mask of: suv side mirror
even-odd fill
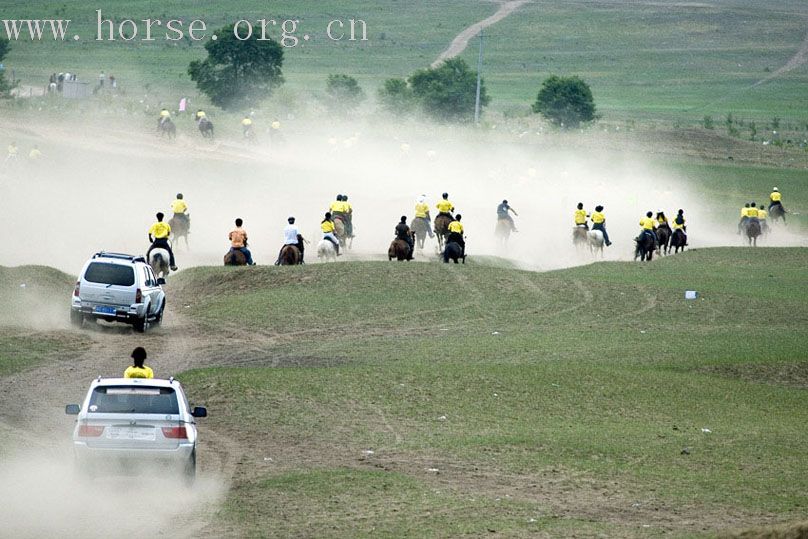
[[[193,417],[202,418],[207,417],[207,409],[204,407],[198,406],[193,408],[192,415]]]
[[[76,404],[69,404],[65,406],[65,413],[68,415],[78,415],[80,411],[80,406]]]
[[[161,277],[157,279],[156,284],[160,286],[162,286],[166,284],[166,282],[164,278]]]

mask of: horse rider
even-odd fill
[[[37,161],[42,157],[42,153],[39,149],[37,145],[35,145],[30,151],[28,157],[30,161]]]
[[[344,195],[338,194],[335,201],[330,204],[329,209],[330,214],[331,212],[332,219],[338,217],[342,220],[345,227],[345,232],[347,236],[347,223],[348,219],[347,214],[347,207],[344,201]]]
[[[182,193],[177,193],[176,198],[171,204],[170,206],[173,213],[173,217],[176,219],[185,221],[189,225],[190,216],[189,216],[187,203],[184,201],[184,197]]]
[[[396,238],[405,241],[409,248],[407,256],[407,260],[413,260],[414,243],[411,230],[410,229],[406,222],[406,216],[401,216],[400,221],[395,228],[395,232]]]
[[[343,195],[343,198],[342,198],[345,211],[345,214],[347,218],[347,223],[346,221],[347,228],[346,233],[349,238],[354,238],[353,230],[352,217],[353,213],[352,206],[348,201],[348,195]]]
[[[679,208],[677,215],[674,219],[672,225],[673,230],[681,230],[684,235],[685,233],[685,246],[687,246],[686,221],[683,214],[683,210]]]
[[[231,243],[231,250],[236,250],[241,252],[245,255],[247,264],[252,266],[256,265],[253,260],[251,252],[247,247],[248,243],[248,235],[246,230],[242,227],[243,221],[240,217],[235,220],[235,228],[228,234],[228,238]]]
[[[767,221],[768,213],[763,204],[758,205],[758,219],[761,225],[761,230],[764,232],[768,232],[769,228]]]
[[[280,265],[280,257],[284,247],[288,245],[293,245],[297,247],[300,253],[300,264],[304,264],[304,239],[300,233],[295,221],[296,221],[295,217],[291,216],[287,219],[288,223],[284,228],[284,243],[278,255],[275,265]]]
[[[455,209],[453,205],[448,199],[448,193],[442,193],[442,200],[436,204],[436,208],[438,209],[439,213],[438,215],[445,215],[453,219],[452,213],[453,213]]]
[[[498,221],[507,221],[509,224],[512,232],[519,232],[516,228],[513,220],[509,213],[512,212],[516,217],[519,214],[511,207],[509,205],[507,200],[503,200],[497,207],[497,217]]]
[[[247,115],[245,115],[241,122],[243,134],[244,138],[250,138],[253,134],[253,123],[251,118]]]
[[[16,161],[18,154],[18,150],[16,142],[11,142],[7,149],[7,156],[5,160],[7,162]]]
[[[461,246],[463,255],[465,255],[465,251],[464,228],[461,222],[462,215],[457,214],[449,225],[448,228],[449,234],[446,243],[455,242]]]
[[[737,233],[740,234],[744,226],[748,220],[748,214],[750,206],[750,203],[746,203],[742,209],[741,207],[740,215],[741,217],[737,227]]]
[[[639,223],[642,229],[640,234],[637,238],[637,242],[641,240],[642,234],[649,234],[653,238],[655,247],[658,245],[658,239],[655,230],[655,222],[653,218],[653,213],[650,211],[648,211],[645,217],[640,219]]]
[[[340,256],[340,246],[338,238],[334,235],[335,229],[334,224],[332,219],[332,215],[330,212],[326,212],[324,218],[324,219],[321,223],[321,230],[323,234],[323,239],[331,242],[335,247],[337,256]]]
[[[777,187],[773,187],[772,193],[770,195],[770,200],[769,207],[768,211],[771,212],[773,206],[778,205],[784,214],[785,211],[782,205],[782,195],[779,191]]]
[[[747,217],[750,222],[754,220],[759,221],[758,216],[759,218],[759,213],[755,202],[751,202],[750,205],[749,209],[747,211]]]
[[[156,214],[157,221],[150,228],[148,232],[148,237],[151,245],[146,254],[147,261],[152,250],[159,248],[167,250],[170,258],[169,263],[171,271],[177,271],[174,254],[168,239],[172,230],[169,225],[163,221],[164,215],[161,211]]]
[[[134,364],[126,368],[123,378],[138,378],[153,379],[154,375],[153,370],[148,366],[143,363],[147,357],[146,350],[142,347],[136,347],[133,351],[130,356]]]
[[[588,230],[589,229],[587,221],[588,215],[584,208],[583,203],[580,202],[577,204],[577,208],[574,213],[574,223],[576,227],[582,227]]]
[[[159,114],[158,121],[158,128],[162,127],[167,120],[170,120],[171,116],[170,111],[166,108],[162,108],[162,109]]]
[[[667,218],[662,210],[658,210],[655,217],[657,224],[656,222],[656,227],[658,228],[668,226],[666,227],[670,227],[669,223]]]
[[[592,230],[600,230],[604,237],[605,245],[609,246],[613,243],[610,242],[608,234],[605,227],[605,216],[603,212],[604,207],[601,205],[595,206],[595,211],[591,215],[591,220],[593,224]]]
[[[430,238],[434,238],[434,234],[430,225],[431,222],[429,206],[425,201],[427,196],[422,195],[418,197],[417,202],[415,206],[415,219],[421,219],[426,221],[426,227],[427,231]]]
[[[195,119],[198,123],[202,121],[203,120],[207,120],[207,118],[206,114],[202,109],[198,109],[195,115]]]

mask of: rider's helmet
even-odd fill
[[[747,202],[745,205],[746,208],[749,208],[750,206],[749,202],[748,204]]]
[[[445,193],[442,194],[442,198],[444,199],[448,199],[448,193],[443,192]]]
[[[460,221],[462,217],[462,215],[458,214],[454,216],[456,221]]]
[[[654,215],[653,214],[651,211],[648,211],[646,214],[647,217],[650,218]]]
[[[595,211],[599,212],[603,211],[604,207],[601,205],[599,205],[595,207]]]
[[[679,215],[682,215],[683,213],[683,209],[679,209],[678,212]]]
[[[750,203],[752,208],[755,208],[756,207],[756,203],[754,202],[752,202]]]
[[[419,196],[417,200],[419,204],[420,203],[424,203],[425,199],[425,194],[423,194]]]
[[[582,208],[583,210],[583,203],[579,202],[577,205],[577,209],[581,210]]]
[[[348,200],[348,195],[343,195],[342,198],[342,200],[347,202]]]
[[[343,196],[340,194],[339,193],[336,197],[337,202],[338,201],[342,201],[343,200]]]
[[[291,216],[289,217],[288,218],[288,223],[290,224],[294,224],[295,220],[295,217]]]
[[[503,200],[502,203],[507,205],[508,203],[508,201],[507,200]]]
[[[177,193],[176,198],[180,200],[183,199],[183,194],[181,193]]]
[[[406,216],[401,216],[400,221],[402,223],[406,223],[406,218],[407,220]]]
[[[774,192],[777,192],[778,190],[777,186],[776,188],[775,186],[773,189]]]
[[[326,212],[325,215],[325,219],[330,221],[332,216],[330,212]]]
[[[156,215],[157,220],[160,221],[164,218],[164,214],[162,212],[158,212]]]

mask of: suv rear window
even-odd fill
[[[88,267],[84,276],[85,280],[90,282],[123,286],[130,286],[134,284],[135,280],[135,275],[132,267],[124,265],[97,262],[93,262]]]
[[[88,411],[92,413],[113,413],[174,415],[179,414],[178,398],[174,389],[162,387],[104,386],[95,388],[91,396]]]

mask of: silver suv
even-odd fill
[[[73,437],[74,454],[78,469],[90,478],[104,471],[123,474],[168,468],[182,475],[189,484],[196,476],[196,450],[198,438],[195,418],[208,416],[205,407],[190,407],[180,383],[173,379],[111,378],[105,379],[100,377],[92,382],[82,405],[72,404],[66,406],[65,413],[77,416]]]
[[[143,257],[117,253],[99,252],[86,262],[76,283],[72,299],[70,318],[73,325],[81,327],[85,320],[103,319],[109,322],[120,322],[134,325],[135,332],[145,332],[151,324],[158,325],[162,322],[165,305],[165,294],[152,269]]]

